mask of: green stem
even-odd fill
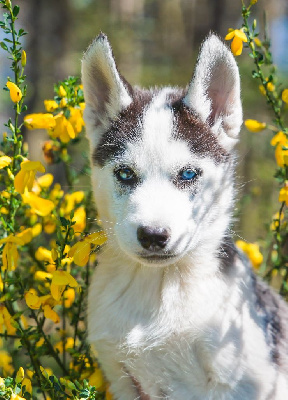
[[[65,375],[69,375],[69,374],[62,362],[58,354],[55,350],[50,341],[46,335],[43,329],[43,324],[44,323],[40,324],[38,319],[34,311],[35,310],[31,310],[32,316],[36,323],[38,328],[39,332],[44,339],[47,346],[48,346],[50,353],[50,354],[55,360],[59,366],[62,370]]]

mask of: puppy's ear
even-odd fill
[[[106,36],[101,33],[91,44],[84,55],[82,62],[82,81],[86,106],[85,115],[86,122],[89,126],[87,133],[91,136],[91,127],[103,129],[107,129],[110,125],[110,121],[116,118],[120,112],[132,102],[132,88],[121,76],[118,71],[116,66],[111,47]]]
[[[201,119],[209,125],[214,133],[226,148],[231,148],[236,141],[242,122],[242,109],[240,95],[240,80],[238,68],[234,58],[230,51],[217,36],[212,34],[205,41],[202,46],[198,59],[193,77],[184,100],[185,105],[197,113]]]

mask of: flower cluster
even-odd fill
[[[15,25],[20,8],[12,5],[11,0],[0,0],[4,13],[4,20],[0,25],[7,37],[0,44],[12,61],[13,79],[9,76],[5,88],[15,111],[14,119],[10,118],[5,125],[7,129],[0,146],[0,337],[0,398],[5,400],[58,399],[111,399],[111,394],[87,342],[84,315],[85,300],[92,266],[96,261],[96,255],[106,238],[95,218],[95,211],[90,204],[91,193],[76,188],[86,174],[89,167],[86,159],[82,159],[83,165],[81,171],[74,173],[70,148],[82,139],[84,102],[82,88],[76,78],[71,77],[55,86],[55,98],[44,102],[46,112],[37,114],[25,114],[24,125],[29,129],[46,129],[48,138],[43,147],[44,158],[47,165],[29,158],[27,144],[23,143],[22,125],[19,121],[26,109],[24,102],[26,94],[25,75],[26,53],[21,46],[21,38],[25,33],[23,29],[16,30]],[[50,164],[62,163],[68,185],[55,182],[52,174],[46,171]],[[86,224],[89,216],[95,223]],[[17,373],[14,367],[22,365]]]
[[[275,176],[280,187],[278,198],[280,205],[277,212],[273,216],[270,226],[270,235],[271,239],[266,241],[267,259],[264,265],[265,276],[269,278],[276,274],[282,278],[280,293],[287,297],[288,295],[287,281],[288,277],[288,259],[285,253],[287,238],[288,176],[288,128],[285,124],[284,114],[287,110],[288,98],[288,88],[284,88],[278,80],[270,49],[270,42],[266,34],[263,41],[259,39],[259,34],[256,30],[257,24],[256,20],[251,24],[247,22],[251,12],[251,8],[256,2],[256,0],[251,0],[247,8],[243,2],[242,14],[243,20],[243,24],[240,29],[232,30],[228,33],[225,39],[228,40],[233,39],[231,46],[232,51],[234,55],[238,55],[242,54],[243,42],[250,52],[249,54],[254,62],[254,69],[252,73],[252,77],[260,82],[259,89],[262,95],[264,95],[271,110],[274,116],[274,124],[272,125],[253,119],[248,119],[244,122],[246,127],[250,132],[257,133],[266,130],[270,130],[273,134],[270,145],[274,147],[277,168]],[[259,250],[259,246],[255,244],[250,244],[243,241],[238,241],[237,244],[249,257],[253,265],[257,268],[263,262],[263,257]]]

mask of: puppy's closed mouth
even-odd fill
[[[178,255],[176,254],[145,254],[139,253],[138,256],[144,259],[149,262],[158,262],[165,261],[178,257]]]

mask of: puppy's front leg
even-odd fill
[[[115,400],[151,400],[147,396],[143,394],[139,385],[137,381],[133,379],[126,370],[124,365],[120,362],[115,360],[111,357],[107,357],[107,353],[102,354],[100,350],[99,357],[100,363],[106,377],[110,384],[110,388],[109,389],[113,395]]]

